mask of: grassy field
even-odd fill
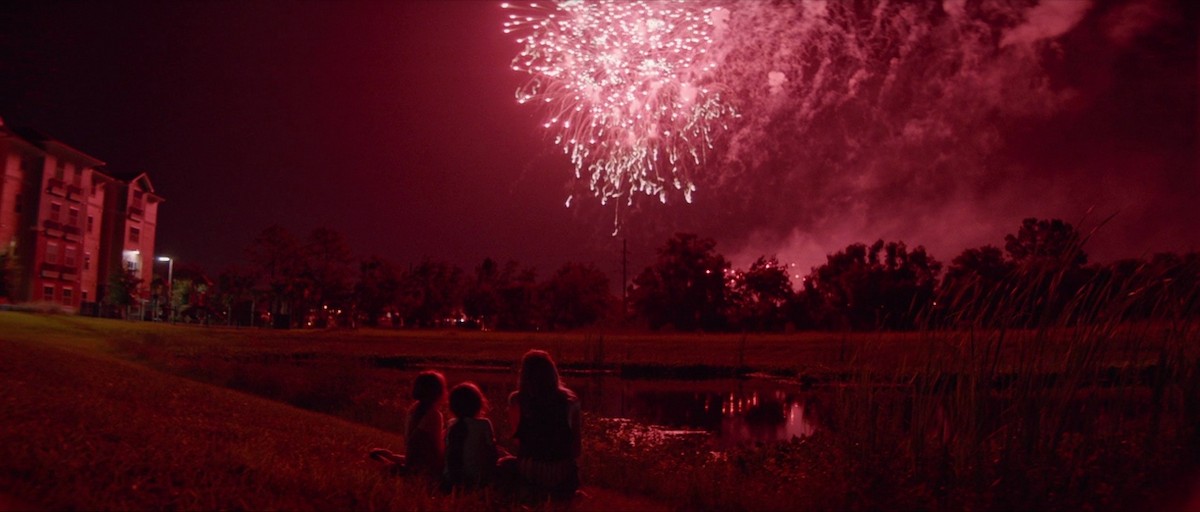
[[[485,495],[434,496],[418,484],[384,476],[362,454],[372,446],[403,446],[398,432],[405,391],[386,379],[392,368],[475,366],[511,367],[529,347],[549,349],[566,368],[643,375],[728,376],[731,372],[768,374],[823,388],[833,402],[827,428],[804,440],[718,451],[692,439],[664,436],[634,423],[588,417],[582,472],[592,497],[578,504],[579,509],[789,510],[896,509],[1115,509],[1135,507],[1181,508],[1186,500],[1200,450],[1200,359],[1193,327],[1161,324],[1066,327],[1031,331],[754,335],[699,335],[602,332],[517,334],[452,331],[278,331],[196,327],[0,312],[0,508],[95,509],[506,509]],[[500,415],[493,415],[500,433],[509,431]]]
[[[165,373],[113,355],[121,336],[152,333],[170,337],[175,329],[167,326],[0,313],[0,386],[3,390],[0,436],[0,488],[11,508],[78,509],[299,509],[347,510],[353,509],[434,510],[488,508],[482,495],[438,497],[421,485],[384,475],[363,454],[373,446],[403,446],[403,439],[391,433]],[[653,501],[593,487],[593,498],[582,503],[580,508],[597,510],[663,508]]]

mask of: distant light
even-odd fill
[[[158,260],[156,261],[164,262],[171,261],[171,258],[169,257],[164,256],[160,256],[156,258]]]

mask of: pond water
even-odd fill
[[[797,385],[768,379],[662,380],[626,379],[610,375],[564,375],[564,383],[580,396],[585,411],[606,418],[629,420],[672,435],[701,435],[709,437],[717,446],[729,446],[751,442],[772,442],[806,437],[821,429],[817,393],[801,390]],[[444,373],[450,386],[468,379],[478,384],[494,405],[503,404],[507,394],[515,388],[516,376],[513,372],[447,369]],[[402,372],[409,381],[415,373]]]

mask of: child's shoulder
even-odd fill
[[[473,418],[462,418],[462,420],[472,431],[481,432],[490,432],[494,431],[492,422],[487,418],[471,417]]]
[[[444,418],[441,412],[435,409],[425,411],[424,415],[419,418],[419,425],[423,428],[440,428],[443,422]],[[412,417],[410,417],[411,422]]]

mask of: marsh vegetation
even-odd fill
[[[1064,314],[1062,321],[1031,327],[972,325],[902,332],[763,334],[526,333],[360,330],[285,331],[211,328],[10,313],[0,314],[6,401],[2,479],[15,500],[53,508],[506,508],[483,493],[439,498],[410,483],[385,479],[361,458],[367,446],[402,443],[400,423],[412,370],[442,368],[451,381],[474,378],[497,405],[513,385],[512,365],[529,346],[550,349],[588,405],[582,473],[592,496],[580,508],[760,510],[902,508],[962,509],[1171,507],[1182,503],[1200,451],[1200,339],[1191,317],[1160,314],[1151,321],[1106,321],[1096,309],[1090,317]],[[512,430],[498,410],[493,416],[503,444]]]

